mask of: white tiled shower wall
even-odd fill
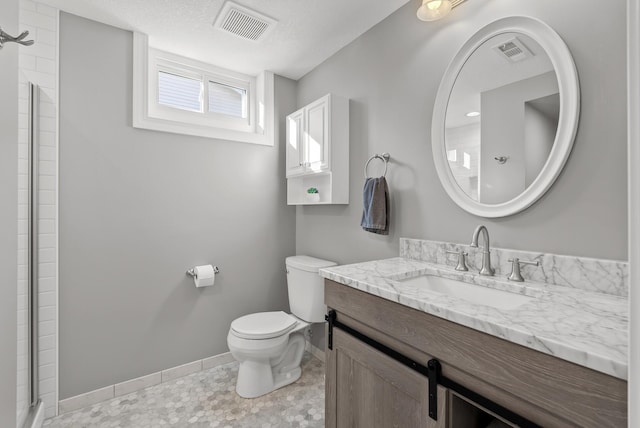
[[[26,352],[25,324],[27,275],[27,219],[28,179],[27,175],[28,137],[28,81],[41,86],[38,124],[39,154],[39,345],[39,380],[40,398],[44,404],[46,418],[56,415],[57,411],[57,249],[57,216],[58,118],[57,94],[58,78],[58,10],[31,0],[20,0],[20,31],[28,30],[35,43],[28,47],[21,46],[19,52],[20,75],[19,80],[19,193],[18,304],[18,331],[19,339],[18,360],[25,361],[21,353]],[[26,395],[27,385],[18,385],[19,410],[27,399]],[[20,365],[18,371],[28,369]],[[19,384],[24,377],[19,374]]]

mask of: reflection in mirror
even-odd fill
[[[449,98],[445,120],[445,145],[447,161],[458,186],[473,200],[485,204],[500,204],[515,198],[531,185],[545,165],[556,137],[560,108],[560,100],[557,77],[549,57],[538,43],[524,34],[512,32],[497,35],[484,42],[469,56],[457,77]]]

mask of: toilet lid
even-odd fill
[[[264,312],[251,314],[238,318],[231,323],[231,328],[237,337],[248,339],[267,339],[280,336],[288,332],[294,328],[297,322],[295,318],[284,312],[278,311],[276,312]]]

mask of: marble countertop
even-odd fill
[[[320,276],[342,284],[486,333],[621,379],[627,379],[628,367],[628,300],[624,297],[581,290],[573,288],[532,282],[514,283],[499,277],[483,277],[473,272],[457,272],[452,268],[423,261],[397,257],[389,259],[326,268],[320,270]],[[401,280],[425,274],[436,275],[492,288],[506,290],[535,298],[513,310],[497,309],[428,290]]]

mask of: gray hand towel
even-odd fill
[[[364,206],[361,225],[364,230],[369,232],[384,235],[389,235],[389,192],[387,183],[385,177],[367,178],[364,185],[363,194],[363,202]]]

